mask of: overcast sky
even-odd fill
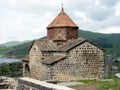
[[[58,15],[61,10],[61,3],[64,3],[64,9],[65,11],[79,27],[80,29],[87,30],[94,32],[107,33],[120,33],[120,0],[0,0],[0,43],[3,43],[9,41],[13,41],[17,40],[18,41],[31,40],[36,39],[41,37],[46,36],[46,32],[47,32],[46,28],[51,21]]]

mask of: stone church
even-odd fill
[[[80,37],[78,37],[78,30],[79,28],[65,12],[63,8],[62,8],[60,13],[59,14],[47,27],[47,37],[41,39],[35,40],[33,42],[29,50],[29,55],[25,58],[23,60],[23,75],[29,77],[34,78],[40,80],[56,80],[60,82],[63,81],[71,81],[85,79],[100,79],[104,78],[104,50],[100,47],[88,40],[84,38]]]

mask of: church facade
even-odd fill
[[[29,50],[29,54],[27,58],[23,59],[23,72],[24,76],[26,76],[40,80],[56,80],[61,82],[62,81],[71,81],[85,79],[100,79],[104,78],[104,50],[100,47],[96,45],[90,41],[84,38],[80,37],[78,37],[78,30],[79,28],[64,11],[63,8],[62,9],[58,16],[48,25],[47,30],[47,37],[41,39],[35,40],[33,42]]]

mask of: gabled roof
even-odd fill
[[[39,39],[34,42],[38,45],[38,46],[41,51],[56,51],[56,46],[51,40],[47,40],[46,38],[42,39]]]
[[[56,50],[61,51],[66,51],[70,50],[76,46],[85,42],[87,40],[85,39],[80,37],[80,38],[75,39],[67,41],[67,43],[62,46],[58,47],[58,49]]]
[[[47,28],[58,27],[78,27],[71,19],[64,11],[63,8],[62,9],[58,16],[49,24]]]
[[[91,42],[90,41],[85,39],[85,38],[80,37],[76,39],[69,40],[63,43],[65,44],[58,46],[57,45],[57,44],[51,40],[49,40],[46,38],[35,40],[33,43],[36,43],[40,50],[40,51],[45,52],[61,52],[68,51],[72,49],[78,45],[79,45],[85,42],[89,42],[95,46],[102,50],[104,50],[104,49]],[[33,44],[30,46],[32,47]],[[29,51],[31,49],[30,47]]]
[[[49,57],[47,60],[42,61],[43,65],[44,64],[50,65],[55,63],[67,57],[65,56],[67,55],[57,55]]]
[[[83,43],[86,39],[82,38],[75,39],[66,41],[65,44],[61,45],[62,46],[57,46],[56,43],[55,43],[51,40],[49,40],[46,38],[42,39],[39,39],[34,41],[34,42],[32,43],[36,43],[40,50],[44,52],[45,51],[67,51],[79,44]],[[30,46],[32,47],[33,44]]]

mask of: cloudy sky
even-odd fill
[[[8,41],[12,41],[19,40],[17,41],[31,40],[36,39],[42,37],[46,35],[46,28],[49,23],[57,16],[61,9],[61,3],[64,3],[64,9],[65,11],[73,20],[79,27],[80,29],[87,30],[94,32],[107,33],[120,33],[120,0],[0,0],[0,43],[3,43]]]

